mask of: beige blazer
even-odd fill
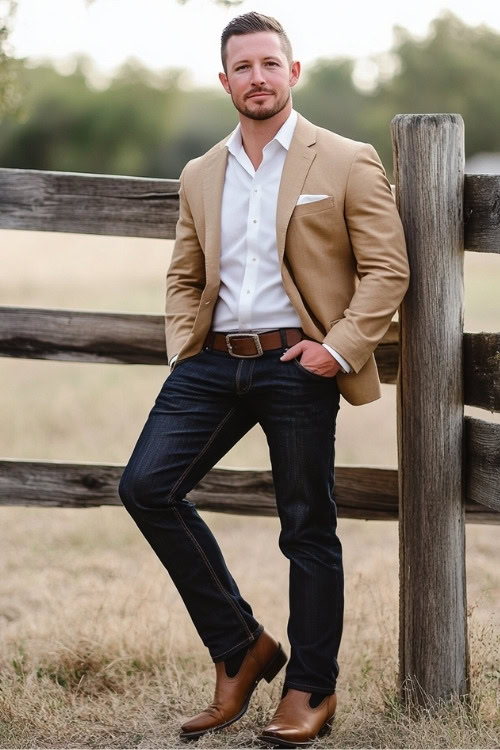
[[[306,335],[319,342],[325,342],[341,354],[351,365],[353,373],[337,375],[338,388],[346,400],[353,404],[367,403],[380,397],[380,384],[373,352],[386,331],[407,289],[409,273],[404,234],[389,184],[377,153],[371,145],[351,140],[314,125],[299,115],[282,173],[277,206],[277,244],[284,288],[300,319]],[[220,283],[220,226],[221,204],[227,157],[226,138],[200,157],[189,162],[182,172],[180,183],[180,208],[173,254],[167,275],[166,338],[168,357],[178,354],[178,361],[199,354],[210,326]],[[318,201],[296,206],[300,194],[322,194],[330,197]]]

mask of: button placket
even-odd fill
[[[260,226],[261,210],[261,192],[259,182],[259,178],[256,172],[249,190],[249,204],[248,209],[247,232],[245,267],[243,280],[239,303],[238,316],[238,323],[240,328],[251,328],[252,319],[251,314],[253,301],[257,284],[258,268],[258,243]]]

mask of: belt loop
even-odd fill
[[[281,339],[282,347],[285,348],[288,346],[287,338],[286,329],[280,328],[279,331]]]

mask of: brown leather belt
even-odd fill
[[[205,340],[204,347],[228,353],[232,356],[242,358],[254,358],[262,355],[264,351],[293,346],[305,337],[301,328],[285,328],[263,333],[243,332],[225,333],[210,331]]]

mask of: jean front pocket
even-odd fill
[[[324,376],[313,372],[305,367],[295,358],[291,361],[296,365],[300,372],[306,373],[310,377],[324,382],[335,381],[335,376]]]
[[[194,355],[176,361],[171,369],[172,372],[176,371],[178,367],[180,367],[188,363],[193,361],[198,358],[203,354],[205,350],[203,348],[202,350]]]

